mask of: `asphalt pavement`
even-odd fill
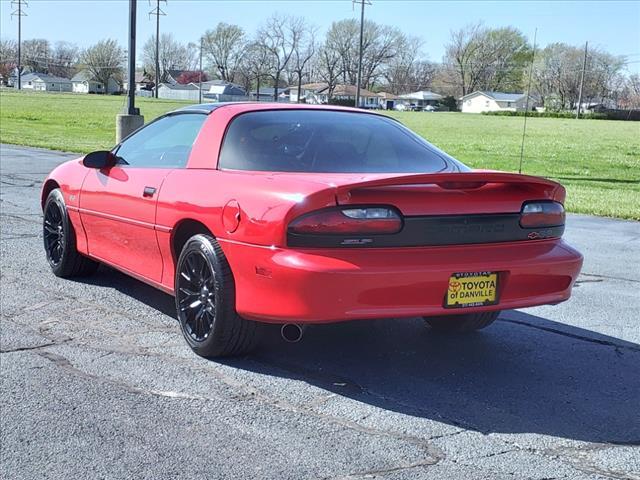
[[[53,167],[75,155],[2,145],[0,173],[1,330],[0,343],[0,478],[13,479],[413,479],[640,479],[640,223],[569,214],[565,238],[585,255],[585,264],[571,300],[560,305],[505,312],[490,328],[463,338],[433,335],[419,319],[361,321],[308,328],[301,343],[285,344],[273,329],[253,356],[212,362],[195,356],[185,344],[174,316],[173,298],[104,266],[90,279],[62,280],[51,275],[42,248],[39,192],[43,178]]]

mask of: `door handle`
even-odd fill
[[[153,197],[156,191],[156,188],[154,187],[145,186],[144,189],[143,193],[143,197]]]

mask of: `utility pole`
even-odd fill
[[[202,102],[202,90],[203,58],[203,38],[201,35],[200,40],[199,65],[199,102],[197,103],[201,104]]]
[[[17,70],[18,90],[21,90],[21,76],[22,72],[21,61],[21,19],[23,16],[27,16],[23,9],[29,6],[27,0],[12,0],[11,3],[12,8],[14,9],[11,14],[12,17],[17,17],[18,21],[18,35]]]
[[[155,59],[155,98],[158,98],[158,88],[160,81],[160,66],[159,53],[160,31],[160,16],[165,16],[166,14],[160,7],[160,2],[162,1],[166,2],[168,0],[155,0],[157,6],[149,12],[149,17],[156,15],[156,36]],[[153,0],[149,0],[150,5]]]
[[[585,46],[583,64],[580,83],[578,102],[577,110],[576,115],[576,119],[579,119],[581,108],[583,89],[584,80],[586,67],[588,47],[588,42],[585,42]]]
[[[360,34],[359,41],[359,56],[358,63],[357,80],[355,100],[355,106],[356,108],[360,106],[360,91],[362,71],[363,45],[364,21],[365,5],[371,5],[371,2],[368,0],[352,0],[353,4],[361,4]]]

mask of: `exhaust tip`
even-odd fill
[[[284,324],[281,328],[281,335],[284,340],[289,343],[296,343],[301,340],[303,335],[303,331],[301,326],[297,324]]]

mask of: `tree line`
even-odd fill
[[[577,103],[584,57],[584,48],[557,42],[535,51],[528,38],[515,27],[490,28],[478,23],[452,31],[441,62],[430,61],[423,53],[424,39],[406,34],[400,28],[365,20],[363,32],[362,88],[399,94],[422,90],[432,90],[443,95],[458,98],[476,90],[514,92],[527,92],[529,72],[531,76],[531,91],[549,110],[573,109]],[[356,85],[357,77],[360,24],[355,19],[335,21],[323,35],[303,17],[276,14],[268,18],[252,35],[237,25],[222,22],[202,35],[201,43],[205,78],[213,78],[241,85],[247,91],[264,86],[274,87],[274,99],[283,87],[318,82],[328,85],[329,97],[338,84]],[[83,50],[68,42],[51,43],[44,39],[33,39],[22,43],[22,65],[29,71],[43,72],[68,78],[80,69],[87,69],[100,82],[114,78],[122,83],[126,52],[115,40],[107,39]],[[622,108],[640,108],[640,75],[628,73],[629,60],[597,48],[588,50],[583,89],[583,101],[613,104]],[[159,42],[159,78],[165,83],[171,70],[197,71],[199,63],[200,44],[178,42],[171,33],[162,33]],[[150,82],[155,79],[156,59],[156,39],[153,35],[142,46],[139,62]],[[6,78],[15,64],[17,46],[13,40],[1,40],[0,45],[0,73]],[[194,81],[195,76],[187,75],[184,80]]]

